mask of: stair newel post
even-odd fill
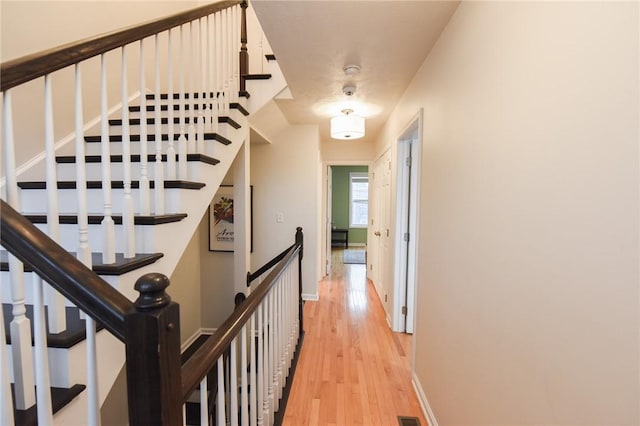
[[[140,215],[150,215],[150,187],[148,173],[148,139],[146,91],[146,62],[145,58],[144,39],[140,40],[139,49],[140,65],[139,70],[140,92],[140,99],[139,101],[140,109],[140,176],[139,189]]]
[[[173,79],[173,42],[172,31],[170,28],[168,31],[168,83],[167,108],[168,116],[167,120],[168,126],[168,137],[167,160],[167,179],[172,180],[176,178],[177,171],[176,158],[176,150],[174,144],[175,133],[174,120]],[[160,93],[156,93],[156,97],[160,97]]]
[[[59,207],[57,185],[57,178],[55,154],[54,127],[51,74],[46,74],[44,81],[44,98],[45,148],[46,170],[47,204],[47,222],[48,234],[54,241],[59,242],[60,238],[59,219]],[[48,315],[49,323],[49,328],[52,333],[58,333],[64,331],[66,327],[66,319],[64,313],[64,300],[62,296],[50,287],[48,287],[49,305]]]
[[[185,69],[184,46],[184,25],[180,25],[179,48],[179,85],[180,83],[179,92],[179,128],[180,134],[178,140],[178,179],[184,180],[187,179],[187,140],[185,136],[186,128],[185,105],[185,82],[184,67]]]
[[[196,72],[196,57],[194,51],[196,45],[196,41],[193,20],[189,24],[190,37],[189,35],[189,64],[188,68],[189,72],[189,98],[188,105],[189,115],[188,138],[188,143],[187,152],[197,152],[196,133],[197,133],[196,126],[195,99],[196,93],[194,72]]]
[[[166,276],[156,273],[149,273],[138,279],[134,287],[140,294],[134,305],[136,309],[125,316],[127,382],[129,413],[130,424],[182,425],[181,365],[180,352],[180,327],[179,308],[165,291],[169,284],[169,280]]]
[[[158,33],[155,36],[155,61],[154,65],[155,71],[154,117],[155,131],[155,152],[154,175],[154,195],[155,213],[159,215],[164,214],[165,210],[164,189],[164,171],[162,161],[162,127],[161,123],[160,84],[160,61],[159,56],[160,54],[159,39]]]
[[[123,216],[124,256],[130,258],[135,256],[135,238],[134,215],[134,202],[132,196],[131,155],[130,125],[128,99],[127,72],[127,63],[126,46],[121,47],[121,74],[122,118],[122,136],[123,180],[124,193],[123,204]]]
[[[110,149],[110,143],[108,119],[107,80],[106,59],[106,55],[102,53],[101,58],[101,154],[102,176],[102,188],[104,203],[104,217],[102,223],[103,240],[102,257],[103,263],[107,264],[115,262],[115,225],[112,216],[111,166]]]
[[[35,403],[34,380],[32,372],[31,331],[30,322],[26,315],[23,263],[13,256],[9,254],[9,263],[11,283],[12,313],[13,318],[9,326],[12,344],[12,353],[15,393],[15,405],[17,409],[26,409]],[[15,160],[15,151],[12,112],[12,90],[6,90],[3,95],[3,133],[4,159],[7,203],[15,209],[20,211]]]
[[[198,67],[198,87],[197,120],[197,142],[196,151],[199,153],[204,153],[205,143],[204,144],[205,122],[205,118],[204,114],[203,103],[206,103],[204,90],[206,90],[204,86],[204,72],[205,62],[203,33],[202,26],[203,28],[202,20],[198,19],[198,56],[199,60]]]
[[[299,333],[301,336],[304,332],[303,323],[303,308],[304,302],[302,298],[302,282],[302,266],[303,252],[304,244],[303,231],[302,227],[297,227],[296,232],[295,239],[295,243],[300,246],[298,258],[298,295],[298,315]]]

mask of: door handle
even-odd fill
[[[381,233],[379,231],[375,231],[374,234],[376,236],[381,236]]]

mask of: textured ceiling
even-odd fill
[[[456,9],[459,1],[299,1],[253,0],[252,4],[290,89],[293,99],[276,100],[280,109],[291,124],[320,124],[321,138],[329,138],[329,120],[347,106],[366,118],[366,139],[373,140],[429,52]],[[343,69],[347,64],[358,64],[361,68],[360,74],[351,77],[345,76]],[[350,97],[343,95],[342,88],[347,83],[356,85],[356,93]]]

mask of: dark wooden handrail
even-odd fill
[[[272,268],[285,257],[291,248],[296,244],[294,244],[283,251],[253,273],[247,272],[247,286],[250,286],[253,281]]]
[[[49,284],[97,321],[104,325],[111,333],[124,342],[125,338],[124,324],[126,315],[135,310],[134,304],[72,255],[67,252],[4,201],[0,199],[0,239],[2,246],[17,258],[30,267]]]
[[[235,5],[241,4],[241,0],[228,0],[207,5],[159,19],[117,30],[63,45],[8,61],[0,64],[0,91],[4,91],[53,72],[101,54],[143,39]]]
[[[249,321],[250,317],[256,310],[286,268],[301,251],[302,245],[294,244],[283,259],[271,272],[267,277],[235,310],[228,318],[182,366],[182,397],[184,402],[196,388],[202,379],[213,367],[218,358],[227,350],[233,340],[239,333],[244,325]]]

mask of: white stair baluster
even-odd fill
[[[126,46],[121,47],[121,85],[122,107],[122,149],[123,183],[124,191],[122,219],[123,223],[124,247],[124,258],[131,258],[135,256],[135,238],[134,215],[134,203],[132,195],[131,160],[131,151],[130,128],[128,99],[127,76],[127,65]]]
[[[249,417],[248,419],[249,408],[248,387],[249,387],[247,371],[248,366],[247,361],[247,323],[241,328],[240,339],[241,354],[240,359],[240,379],[240,410],[241,414],[240,425],[249,425]]]
[[[146,63],[144,45],[144,40],[140,40],[139,50],[140,64],[139,76],[140,82],[140,137],[140,180],[139,184],[140,212],[141,215],[150,215],[150,188],[148,173],[148,161],[147,112],[146,108],[147,104],[146,99]]]
[[[45,118],[45,149],[47,198],[47,224],[48,236],[58,243],[60,239],[59,222],[59,210],[55,153],[52,98],[51,75],[49,74],[45,76],[44,84]],[[66,326],[66,319],[64,313],[64,298],[52,288],[48,286],[47,290],[49,305],[48,313],[49,325],[49,329],[51,333],[59,333],[65,330]]]
[[[223,361],[224,356],[221,355],[217,362],[217,416],[217,425],[226,425],[225,400],[224,370]]]
[[[98,385],[97,362],[96,335],[96,324],[94,320],[87,315],[85,320],[86,332],[86,349],[87,365],[86,369],[87,377],[87,394],[88,424],[92,426],[99,426],[101,422],[100,411]]]
[[[238,390],[237,379],[238,375],[237,366],[237,336],[232,341],[230,347],[230,387],[229,391],[230,395],[230,421],[231,426],[238,426]]]
[[[272,289],[268,295],[269,301],[269,379],[269,424],[273,424],[276,404],[276,391],[275,387],[277,383],[277,360],[276,345],[277,341],[275,316],[276,298],[274,289]]]
[[[11,392],[10,372],[9,367],[8,356],[9,352],[4,339],[0,343],[0,424],[7,425],[14,424],[13,407]],[[0,336],[5,336],[5,329],[4,320],[0,320]]]
[[[218,113],[216,89],[216,82],[215,84],[216,75],[216,14],[209,15],[209,38],[210,42],[209,49],[209,82],[207,90],[210,97],[210,119],[211,124],[210,131],[214,133],[218,133]],[[214,153],[212,149],[212,154]]]
[[[47,338],[47,329],[45,321],[45,311],[43,282],[41,278],[34,273],[33,275],[34,297],[34,344],[35,364],[37,413],[38,425],[53,425],[53,414],[50,387],[49,361],[48,357]]]
[[[208,403],[209,405],[208,396],[208,379],[206,375],[205,376],[200,383],[200,392],[199,396],[200,402],[200,422],[201,426],[209,426],[209,408]]]
[[[241,43],[240,42],[240,5],[233,6],[233,18],[234,28],[233,30],[234,42],[231,54],[231,62],[233,65],[233,75],[232,92],[231,90],[232,97],[231,101],[235,102],[238,98],[240,76],[239,73],[239,60],[233,60],[239,56]]]
[[[256,373],[257,361],[258,363],[256,339],[258,335],[256,327],[257,315],[258,310],[251,315],[250,322],[250,328],[249,333],[250,339],[249,352],[249,366],[250,370],[249,375],[249,389],[250,393],[249,398],[249,407],[253,407],[249,411],[249,422],[244,424],[248,424],[251,426],[257,426],[257,411],[256,407],[258,407],[257,390],[258,383]]]
[[[102,176],[102,187],[104,202],[104,217],[102,223],[103,238],[102,259],[103,263],[108,264],[115,262],[115,225],[112,216],[111,166],[110,155],[110,145],[108,117],[107,82],[106,57],[104,53],[101,56],[101,154]]]
[[[168,137],[167,160],[167,179],[171,180],[175,180],[177,175],[176,154],[176,150],[174,144],[174,138],[175,134],[174,125],[174,112],[173,107],[174,103],[173,98],[173,42],[172,31],[171,28],[168,32],[168,83],[167,106],[168,116],[167,120],[168,124]],[[160,96],[159,92],[156,96]]]
[[[220,116],[221,114],[222,105],[223,73],[222,59],[223,55],[222,26],[222,13],[218,11],[215,15],[215,37],[214,39],[216,48],[215,59],[215,83],[214,88],[217,107],[217,115]]]
[[[221,115],[227,115],[228,91],[228,49],[229,51],[228,42],[229,38],[227,14],[226,9],[220,12],[222,25],[221,32],[221,38],[222,48],[221,52],[222,76],[221,95],[222,93],[221,102]]]
[[[211,132],[211,112],[209,103],[210,91],[209,80],[210,82],[210,66],[211,62],[210,53],[210,44],[211,46],[209,28],[210,28],[209,21],[209,16],[205,16],[202,31],[204,35],[204,51],[203,56],[204,62],[202,67],[203,77],[202,81],[203,85],[202,89],[205,94],[202,100],[203,115],[205,119],[205,132]]]
[[[196,132],[197,133],[195,120],[196,122],[195,104],[196,94],[195,79],[194,75],[196,71],[196,56],[194,51],[197,45],[194,28],[194,23],[193,21],[189,23],[190,38],[189,36],[189,67],[188,65],[189,73],[189,100],[188,105],[189,115],[188,138],[188,145],[187,152],[193,153],[197,152]]]
[[[179,105],[179,129],[180,133],[178,141],[178,179],[183,180],[187,180],[187,140],[185,134],[186,130],[185,103],[185,79],[184,70],[185,66],[184,49],[185,51],[184,44],[185,39],[184,34],[184,25],[180,25],[180,32],[179,55],[179,82],[180,86]]]
[[[76,63],[75,68],[75,138],[76,160],[76,188],[78,199],[78,216],[79,242],[77,252],[77,258],[85,264],[90,266],[91,258],[91,250],[89,242],[88,215],[85,152],[83,108],[82,95],[82,82],[80,65]]]
[[[198,55],[199,59],[198,68],[198,91],[197,114],[197,153],[205,153],[205,143],[204,139],[205,127],[205,119],[203,105],[206,101],[204,82],[205,75],[204,70],[205,65],[204,46],[203,24],[201,19],[198,20]]]
[[[13,318],[9,326],[10,331],[15,394],[15,408],[20,409],[27,409],[35,403],[34,380],[32,368],[33,364],[31,345],[31,331],[30,322],[26,315],[24,280],[23,264],[16,258],[10,254],[9,263],[11,284],[12,310]],[[8,90],[4,92],[3,103],[4,154],[6,182],[7,203],[19,212],[20,206],[16,176],[12,112],[12,92]]]
[[[256,332],[257,342],[257,400],[255,405],[256,409],[256,421],[258,426],[264,426],[264,416],[266,400],[265,397],[265,362],[264,339],[265,331],[263,311],[264,311],[265,301],[263,301],[258,307],[256,311],[257,323],[257,328]]]
[[[154,107],[155,137],[155,141],[154,194],[155,214],[160,215],[164,214],[165,210],[164,191],[164,176],[162,160],[162,131],[161,124],[160,85],[160,70],[159,57],[160,53],[159,42],[159,37],[156,33],[155,38],[155,80]]]

